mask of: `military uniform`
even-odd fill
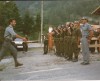
[[[62,42],[63,40],[61,34],[62,34],[60,30],[59,29],[59,34],[57,36],[58,48],[57,46],[58,50],[58,56],[62,56]]]
[[[71,37],[69,32],[68,31],[67,29],[64,33],[65,34],[64,39],[64,56],[67,60],[67,57],[70,61],[72,58],[70,58],[70,55],[72,51],[71,50]]]
[[[63,58],[64,56],[64,34],[63,30],[60,34],[60,54]]]
[[[60,38],[60,34],[58,34],[55,30],[54,32],[54,36],[53,34],[54,40],[54,42],[56,50],[56,54],[58,57],[60,52],[59,48],[60,44],[59,45],[60,41],[59,43]]]
[[[44,36],[44,54],[47,54],[48,52],[48,37],[46,36]]]
[[[81,37],[81,32],[79,28],[73,28],[72,34],[72,38],[71,43],[72,41],[72,53],[71,57],[73,58],[73,54],[74,54],[74,58],[73,61],[78,61],[79,50],[78,45],[79,41],[78,43],[78,38]]]

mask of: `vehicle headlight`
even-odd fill
[[[22,44],[24,42],[20,41],[15,41],[15,44]]]

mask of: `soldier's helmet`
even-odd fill
[[[70,23],[71,22],[66,22],[66,25],[69,25]]]
[[[80,22],[78,21],[74,21],[74,23],[78,24]]]

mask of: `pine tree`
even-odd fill
[[[15,18],[17,22],[17,27],[16,28],[17,30],[21,28],[20,27],[21,23],[20,24],[21,20],[20,16],[19,11],[15,3],[12,1],[6,2],[8,1],[0,1],[0,24],[2,24],[4,28],[5,27],[8,25],[8,20],[11,18]]]
[[[35,32],[40,32],[41,28],[41,19],[40,14],[37,14],[35,22],[35,24],[34,28]]]
[[[27,10],[26,12],[23,19],[23,26],[22,30],[25,35],[30,35],[32,32],[34,24],[33,17],[32,18]]]

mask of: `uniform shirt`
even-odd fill
[[[86,23],[87,24],[83,24],[80,29],[81,29],[82,36],[88,37],[89,35],[89,31],[93,29],[92,28],[90,24]]]
[[[54,31],[54,33],[53,37],[55,38],[59,38],[60,37],[59,33],[58,35],[56,31]]]
[[[44,36],[44,40],[48,40],[48,34],[45,34]]]
[[[10,24],[5,30],[4,38],[6,38],[12,40],[13,40],[13,36],[14,38],[16,34],[15,31],[14,31],[12,26]]]
[[[77,37],[75,38],[81,37],[82,37],[82,36],[81,32],[79,28],[73,28],[72,36]]]

